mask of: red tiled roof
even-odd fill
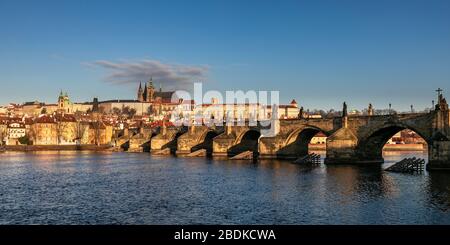
[[[56,120],[60,122],[75,122],[77,121],[74,115],[70,114],[65,114],[63,115],[59,114],[55,116]]]
[[[327,137],[323,132],[319,132],[313,137]]]
[[[280,105],[277,107],[282,108],[298,108],[296,106],[290,105]]]
[[[48,115],[42,115],[38,117],[34,120],[34,123],[56,123],[56,119],[52,116]]]

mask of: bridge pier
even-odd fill
[[[128,151],[131,152],[146,152],[150,151],[150,144],[151,138],[153,134],[153,130],[150,128],[140,128],[140,129],[139,133],[131,137],[129,141],[129,146]]]
[[[163,127],[160,133],[157,135],[151,138],[150,145],[150,153],[153,154],[161,154],[162,152],[169,153],[175,153],[177,149],[177,138],[182,134],[185,132],[184,128],[175,128],[177,127],[165,128]],[[163,151],[161,150],[166,150],[164,149],[170,149],[167,151]]]
[[[450,170],[450,141],[436,141],[429,145],[429,160],[427,166],[426,165],[427,170]]]
[[[279,154],[279,150],[284,146],[284,141],[285,141],[282,137],[278,136],[274,136],[276,137],[261,137],[259,143],[259,158],[262,159],[269,159],[284,158],[285,156]],[[296,158],[294,157],[289,157],[292,158]]]
[[[260,136],[259,128],[250,126],[226,126],[225,132],[219,135],[213,139],[213,149],[212,156],[227,157],[232,157],[236,155],[245,151],[252,151],[256,157],[258,150],[258,140]]]
[[[352,164],[356,163],[360,161],[360,159],[357,155],[357,150],[356,148],[358,144],[358,139],[350,129],[346,128],[341,128],[337,130],[337,131],[327,138],[326,147],[326,157],[324,161],[325,164]]]
[[[427,170],[450,170],[450,110],[445,98],[444,99],[442,93],[438,97],[438,103],[434,114],[433,127],[433,139],[432,143],[429,143],[429,161],[427,165]]]
[[[233,146],[236,139],[234,134],[228,134],[224,133],[214,138],[213,143],[213,149],[212,156],[226,157],[229,156],[229,149]]]
[[[206,155],[211,155],[213,148],[213,138],[223,131],[219,128],[209,128],[206,126],[190,126],[188,131],[180,136],[177,140],[177,147],[176,156],[186,156],[190,154],[195,151],[203,149],[206,150]]]

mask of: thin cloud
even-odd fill
[[[195,81],[205,80],[209,67],[209,66],[172,64],[164,63],[157,60],[144,59],[130,62],[117,62],[105,60],[100,60],[92,62],[88,65],[95,67],[100,67],[106,70],[105,82],[108,82],[116,84],[136,84],[141,81],[145,83],[151,76],[156,84],[157,85],[161,82],[165,89],[185,89],[190,87]]]

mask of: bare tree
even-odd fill
[[[121,110],[120,108],[114,107],[112,109],[112,113],[115,115],[120,116],[122,111]]]

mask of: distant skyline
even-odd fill
[[[163,89],[188,88],[194,82],[204,82],[204,90],[280,90],[281,103],[289,103],[293,98],[306,109],[340,109],[345,100],[350,109],[364,109],[371,102],[376,109],[388,108],[389,102],[395,110],[409,111],[411,103],[417,111],[431,106],[431,100],[436,100],[436,88],[444,88],[444,95],[450,95],[450,1],[349,1],[153,1],[16,1],[0,0],[0,105],[37,100],[55,104],[60,90],[67,91],[72,100],[78,102],[92,101],[93,96],[102,100],[135,98],[140,79],[143,83],[152,76],[157,88],[161,82]]]

